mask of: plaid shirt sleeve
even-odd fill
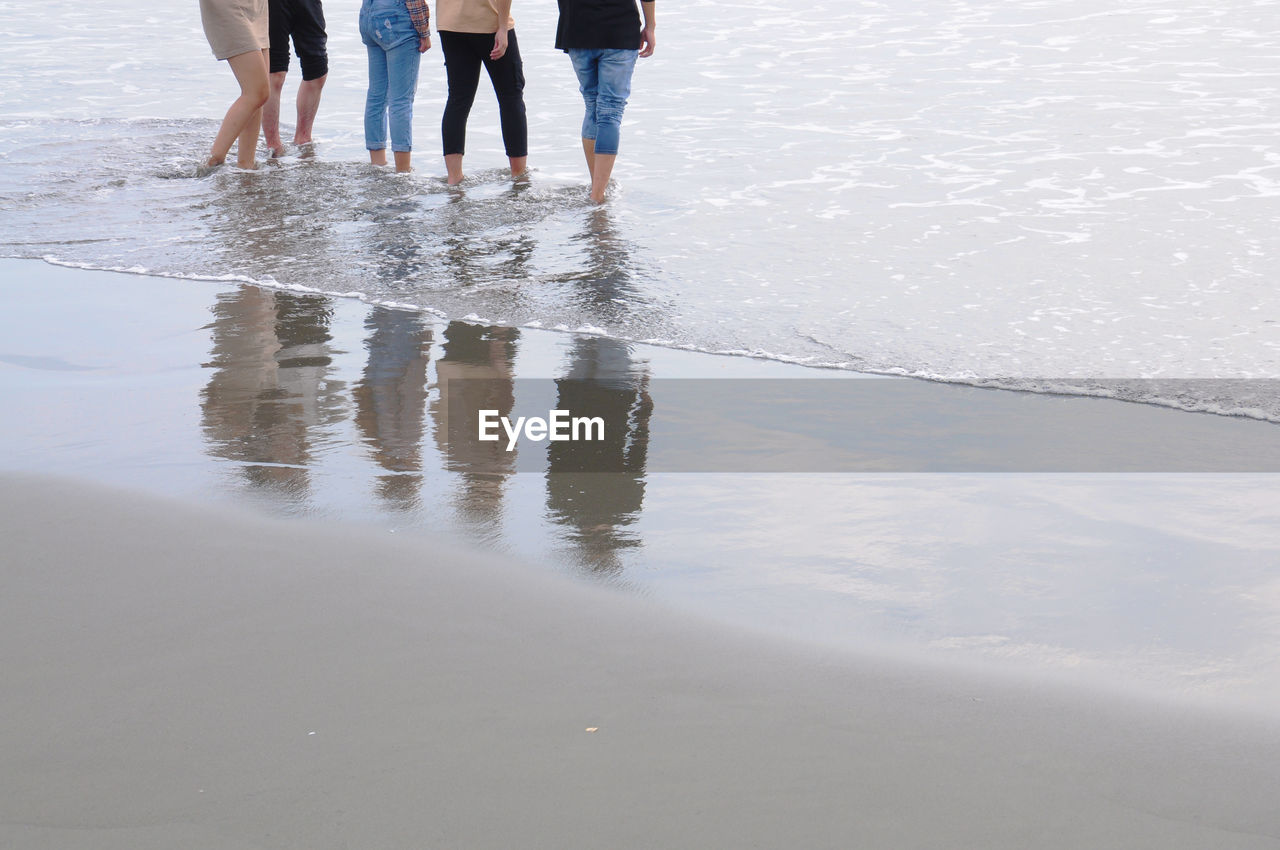
[[[414,27],[420,38],[430,38],[430,12],[428,0],[405,0]]]

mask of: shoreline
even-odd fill
[[[480,325],[511,328],[518,331],[557,335],[598,337],[622,344],[703,357],[740,359],[765,365],[812,370],[824,377],[871,378],[911,381],[929,385],[1041,396],[1111,401],[1189,414],[1259,422],[1280,426],[1280,417],[1270,416],[1259,408],[1221,406],[1227,402],[1195,402],[1135,393],[1133,388],[1165,382],[1170,396],[1179,395],[1179,385],[1226,383],[1277,384],[1277,379],[1188,378],[1184,379],[1108,378],[1097,379],[1040,377],[1011,379],[1001,378],[968,379],[918,373],[905,368],[881,370],[863,368],[847,362],[825,362],[783,354],[732,349],[710,349],[659,339],[645,339],[607,333],[595,326],[572,328],[564,325],[548,328],[542,323],[509,323],[470,314],[464,317],[451,317],[433,307],[390,300],[371,299],[360,293],[323,290],[301,284],[259,280],[246,275],[206,275],[160,272],[144,268],[108,267],[50,257],[0,257],[0,261],[40,262],[57,268],[226,285],[246,285],[265,289],[355,302],[366,307],[409,311],[435,322],[459,321]],[[1084,387],[1092,381],[1096,384],[1090,390]]]

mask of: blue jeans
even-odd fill
[[[412,114],[420,63],[419,36],[413,25],[404,0],[363,0],[359,16],[359,30],[369,55],[369,81],[364,120],[366,148],[371,151],[386,149],[389,122],[392,151],[407,152],[412,150]]]
[[[580,48],[571,48],[568,52],[578,78],[585,105],[585,112],[581,135],[583,139],[594,140],[596,154],[617,155],[619,145],[621,120],[630,92],[631,80],[639,50]]]

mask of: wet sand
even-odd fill
[[[1279,846],[1280,738],[1275,727],[1090,694],[1070,694],[882,658],[816,652],[673,616],[651,602],[431,541],[380,532],[258,517],[60,480],[8,476],[0,487],[5,592],[0,599],[5,684],[0,697],[0,845],[43,848],[672,847],[1271,848]]]
[[[1256,472],[1280,467],[1280,428],[1272,424],[1112,401],[1008,392],[810,369],[790,364],[669,349],[594,336],[450,321],[345,299],[238,284],[75,269],[29,260],[0,260],[0,471],[59,476],[188,501],[475,543],[544,570],[615,585],[694,613],[829,647],[909,649],[925,658],[1211,705],[1270,714],[1280,692],[1280,634],[1274,577],[1280,566],[1280,509],[1276,477]],[[525,441],[511,454],[499,443],[456,445],[455,435],[473,430],[479,406],[544,417],[553,405],[581,412],[581,404],[610,418],[609,439],[582,453]],[[1034,473],[1038,469],[1116,470],[1099,474]]]
[[[16,848],[770,847],[1175,848],[1280,847],[1280,726],[1232,700],[1201,704],[1016,666],[976,670],[972,656],[911,652],[849,633],[841,646],[810,641],[780,610],[817,620],[840,595],[790,596],[776,578],[839,559],[854,534],[902,559],[909,537],[931,534],[913,515],[991,496],[931,479],[874,492],[878,511],[908,514],[904,525],[821,525],[865,504],[842,501],[810,510],[789,478],[646,475],[643,463],[594,489],[571,476],[493,475],[493,456],[448,459],[438,436],[446,417],[427,375],[427,342],[437,377],[548,378],[603,365],[648,387],[648,376],[784,378],[807,373],[797,367],[655,350],[638,357],[602,340],[454,324],[436,331],[360,305],[215,283],[143,278],[3,260],[8,318],[0,317],[5,457],[0,466],[0,660],[0,846]],[[1239,541],[1168,551],[1170,582],[1186,589],[1187,564],[1225,580],[1216,562],[1249,552],[1266,582],[1269,489],[1232,487],[1226,515],[1254,530]],[[1201,616],[1174,612],[1166,626],[1212,646],[1196,629],[1229,619],[1252,643],[1215,648],[1228,673],[1270,682],[1266,610],[1232,608],[1210,587]],[[672,554],[684,546],[690,564],[737,558],[738,582],[758,580],[767,599],[759,617],[720,617],[726,586],[705,586]],[[1086,565],[1127,593],[1113,618],[1149,616],[1104,549],[1085,534]],[[1217,524],[1212,491],[1193,499],[1177,492],[1165,526],[1187,514]],[[982,594],[1003,594],[999,572],[975,571]],[[976,551],[994,560],[1009,541],[993,536]],[[1117,623],[1080,616],[1091,639]],[[945,564],[926,562],[930,582],[951,580]],[[1062,604],[1094,605],[1090,584]],[[1118,550],[1122,561],[1148,543],[1140,537]],[[773,617],[794,640],[762,633]],[[1136,656],[1132,669],[1147,673],[1155,657]],[[778,535],[765,546],[746,530]]]

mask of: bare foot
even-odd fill
[[[457,185],[462,182],[465,178],[462,168],[463,154],[449,154],[444,157],[447,171],[447,184],[451,186]]]

